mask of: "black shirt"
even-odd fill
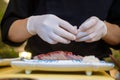
[[[120,0],[80,0],[10,0],[10,2],[8,6],[5,14],[2,21],[1,26],[2,34],[2,38],[4,42],[10,45],[17,46],[21,45],[23,43],[16,43],[12,42],[7,39],[8,29],[9,31],[10,26],[15,20],[19,19],[23,19],[33,15],[34,15],[53,14],[69,22],[73,25],[79,26],[87,19],[92,16],[96,16],[102,20],[105,20],[111,23],[113,23],[119,25],[120,25]],[[30,51],[35,55],[42,53],[45,53],[57,50],[60,50],[71,51],[75,54],[84,56],[85,55],[95,55],[95,56],[100,58],[107,57],[111,52],[109,48],[110,47],[112,47],[118,49],[120,48],[120,45],[114,46],[112,46],[107,44],[102,40],[90,43],[80,42],[75,42],[73,41],[69,44],[62,44],[60,43],[52,45],[45,42],[39,37],[36,35],[29,39],[25,48],[28,51]]]

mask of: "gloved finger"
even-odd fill
[[[103,21],[98,21],[100,22],[96,24],[96,29],[97,27],[96,32],[97,33],[100,35],[102,36],[100,37],[104,37],[107,33],[107,28]],[[98,28],[98,26],[99,26],[99,27]]]
[[[46,34],[41,34],[40,36],[42,40],[43,40],[49,43],[50,44],[54,44],[59,43],[53,40]],[[39,34],[38,33],[38,35],[39,35]]]
[[[50,38],[48,38],[44,40],[50,44],[55,44],[59,43]]]
[[[59,18],[59,26],[71,33],[74,34],[78,33],[77,32],[77,28],[71,25],[70,23]]]
[[[75,40],[76,38],[76,36],[69,32],[59,27],[58,28],[57,27],[55,31],[54,29],[54,33],[60,36],[69,40]]]
[[[65,44],[69,44],[70,42],[70,40],[65,39],[59,36],[54,33],[51,33],[49,36],[51,39],[57,42],[64,43]]]
[[[89,34],[94,33],[97,29],[95,28],[97,28],[95,24],[94,26],[93,26],[90,28],[84,31],[81,31],[77,33],[83,32],[89,35]]]
[[[80,39],[76,41],[84,42],[82,41],[87,42],[89,42],[87,41],[92,42],[93,42],[95,38],[96,34],[92,33],[92,34],[86,36],[82,38],[78,38]]]
[[[77,28],[76,24],[74,27],[77,29]]]
[[[97,41],[100,39],[96,38],[97,36],[98,38],[97,34],[93,34],[89,35],[90,39],[86,40],[85,42],[89,42],[87,43]]]
[[[79,27],[78,31],[85,31],[89,29],[95,25],[96,25],[96,24],[98,20],[97,18],[93,17],[92,17],[86,21]]]
[[[76,36],[76,40],[80,40],[79,39],[88,35],[90,35],[88,33],[84,32],[79,32]]]
[[[79,39],[89,35],[95,32],[95,27],[93,27],[87,30],[82,32],[83,31],[79,31],[76,36],[76,41],[79,41]]]

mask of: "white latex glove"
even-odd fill
[[[40,38],[47,42],[51,44],[55,44],[59,42],[62,43],[66,44],[70,43],[71,40],[75,40],[76,38],[75,34],[77,33],[77,29],[71,25],[71,24],[64,20],[63,20],[56,16],[51,14],[47,14],[47,15],[36,16],[32,16],[28,18],[27,25],[27,29],[30,34],[35,35],[37,34]]]
[[[99,40],[107,34],[107,28],[104,22],[99,19],[100,18],[95,17],[91,17],[87,20],[79,27],[78,32],[76,36],[76,41],[79,42],[83,42],[81,41],[86,42],[91,42],[98,41]]]

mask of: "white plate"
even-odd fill
[[[111,63],[107,63],[103,61],[102,61],[99,63],[84,63],[80,61],[82,60],[27,60],[23,61],[13,61],[11,62],[11,66],[15,68],[18,68],[26,70],[26,73],[30,73],[30,71],[35,70],[50,71],[86,71],[88,75],[90,74],[91,76],[91,72],[94,71],[99,71],[103,70],[106,71],[112,69],[114,66],[115,65]]]
[[[13,61],[20,60],[20,58],[7,58],[3,59],[0,59],[0,66],[9,66],[12,60]]]

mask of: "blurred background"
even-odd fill
[[[12,47],[7,45],[2,42],[1,35],[1,30],[0,32],[0,58],[11,58],[18,57],[18,53],[21,51],[24,51],[24,46],[16,47]],[[10,0],[0,0],[0,22],[1,24],[1,20],[7,7],[7,5],[9,1]]]
[[[21,51],[24,51],[24,43],[22,46],[18,47],[12,47],[5,44],[1,41],[1,33],[0,36],[0,58],[12,58],[10,57],[14,58],[12,57],[18,57],[18,53]],[[9,1],[10,0],[0,0],[0,23],[6,9],[7,5]],[[116,60],[120,63],[120,50],[117,50],[111,49],[113,53],[112,55],[114,56]],[[112,61],[110,57],[106,58],[105,59],[105,60],[111,62]],[[101,52],[101,54],[102,54],[102,53]],[[104,53],[103,52],[103,54],[104,54]]]

